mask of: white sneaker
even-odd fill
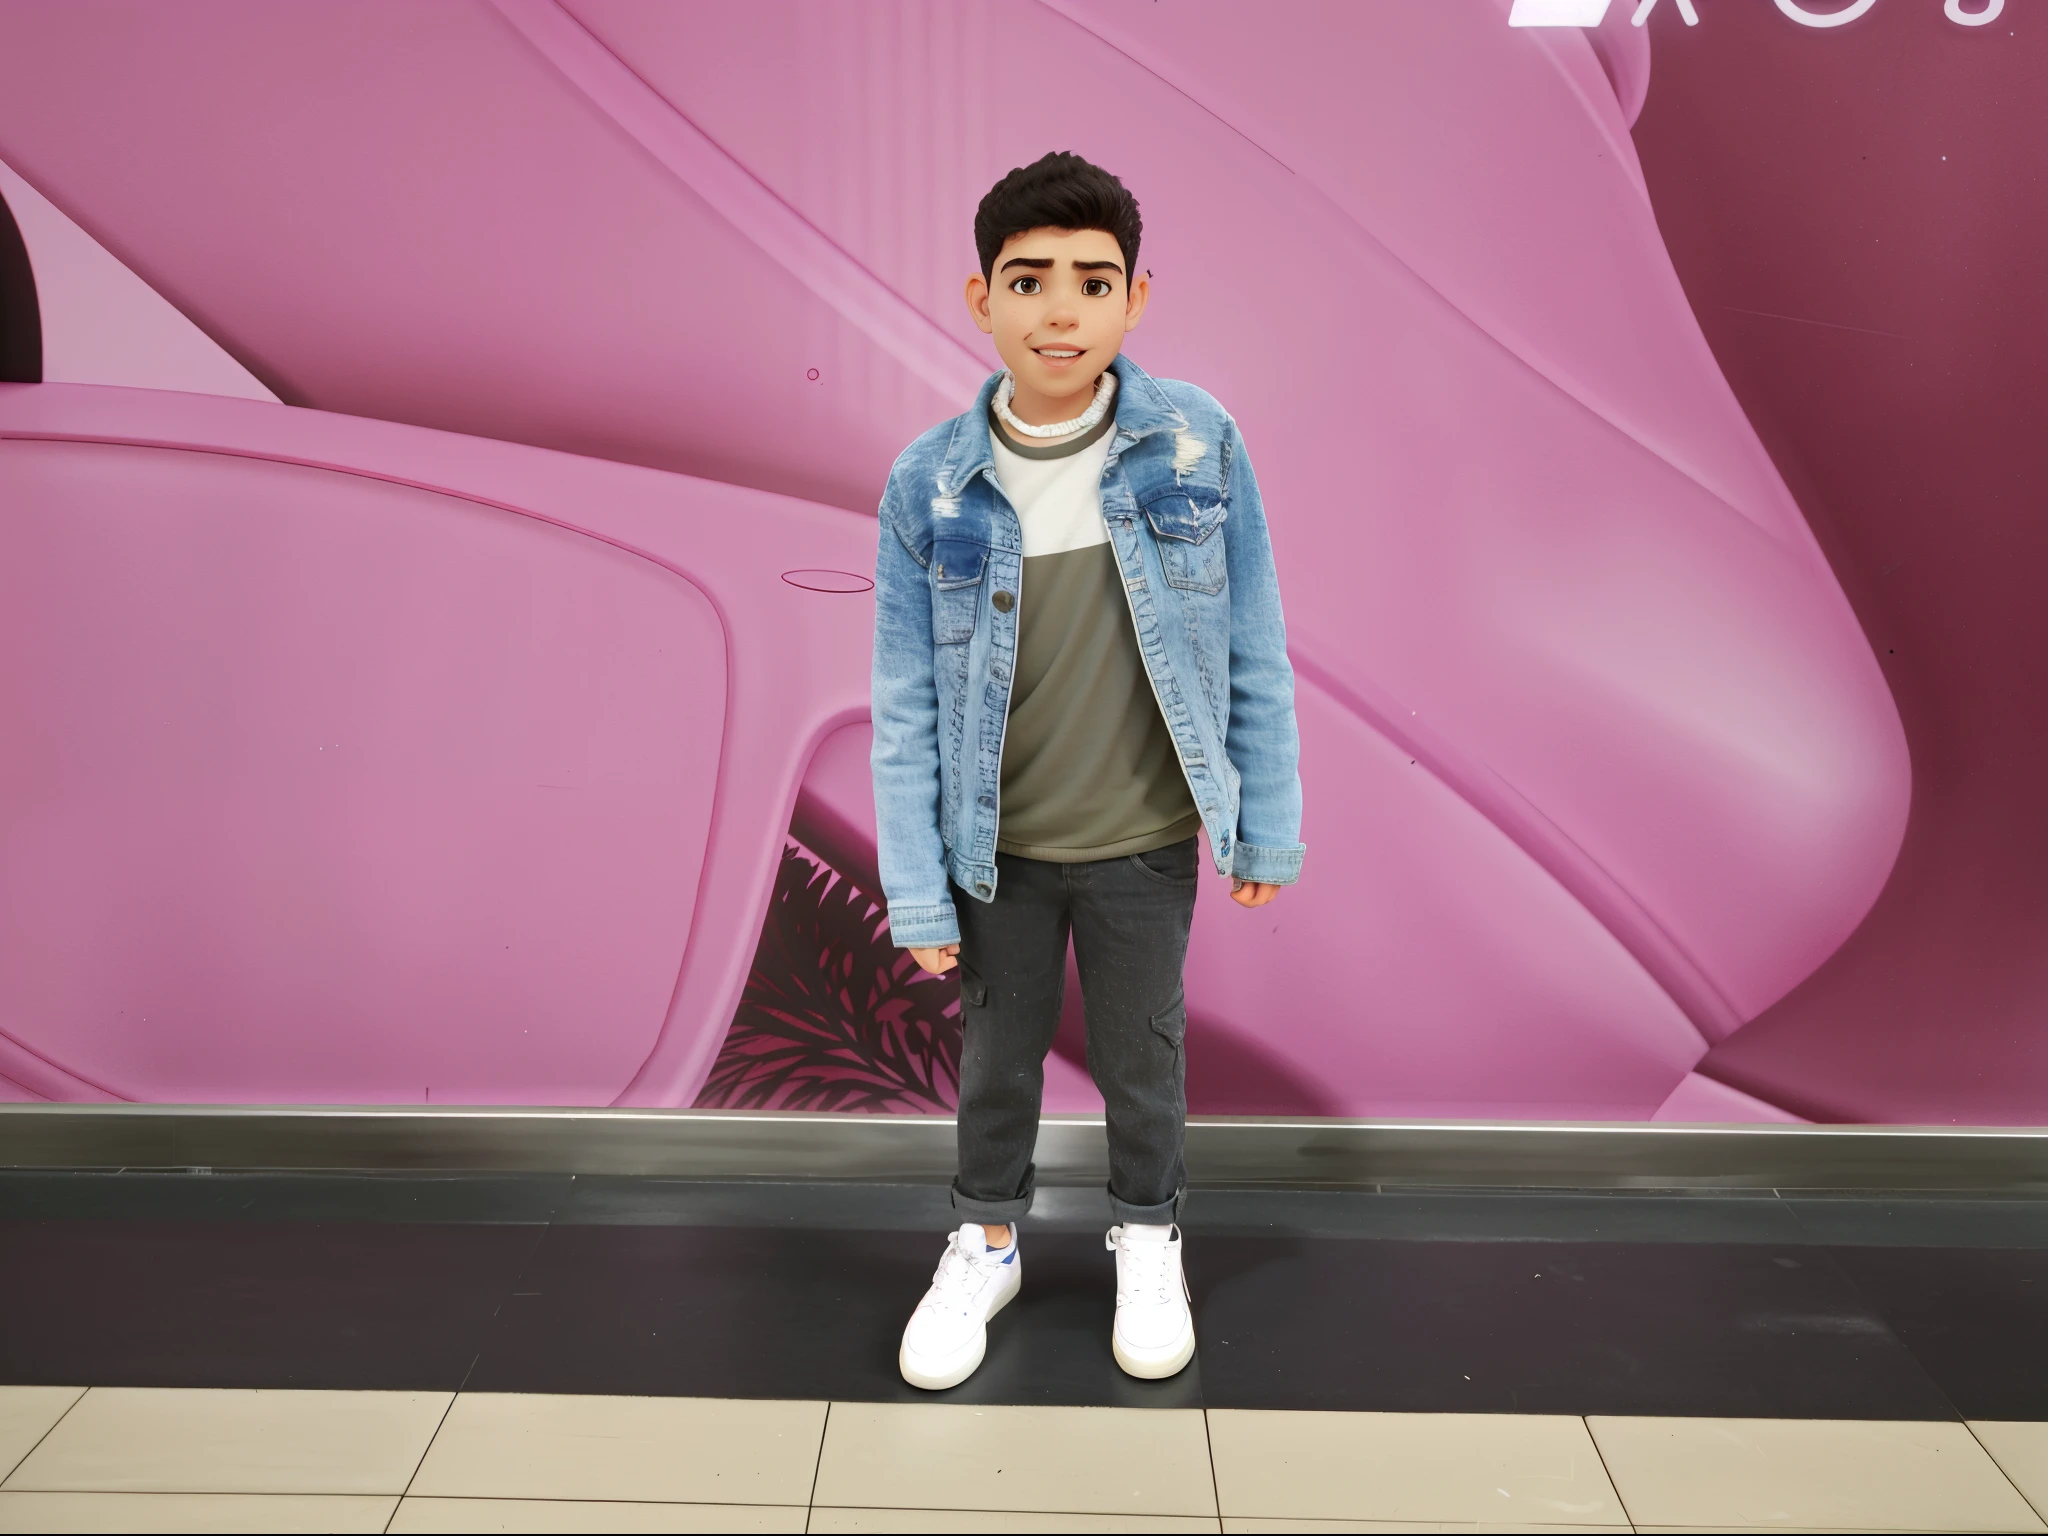
[[[1118,1288],[1112,1343],[1116,1363],[1130,1376],[1149,1379],[1169,1377],[1186,1367],[1195,1349],[1195,1335],[1181,1260],[1182,1241],[1177,1226],[1143,1228],[1120,1226],[1109,1228],[1104,1245],[1116,1253]]]
[[[905,1328],[899,1355],[899,1369],[907,1383],[926,1390],[942,1390],[958,1384],[978,1369],[986,1351],[986,1322],[1018,1294],[1021,1283],[1020,1243],[1013,1223],[1009,1248],[990,1254],[981,1224],[967,1223],[952,1233],[931,1284]]]

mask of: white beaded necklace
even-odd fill
[[[1016,386],[1013,375],[1006,369],[998,386],[993,402],[996,413],[1005,426],[1019,435],[1040,439],[1064,436],[1093,428],[1108,410],[1116,389],[1116,378],[1113,370],[1106,369],[1098,380],[1091,404],[1082,415],[1065,422],[1047,425],[1026,424],[1019,420],[1008,407]]]

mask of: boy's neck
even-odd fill
[[[1014,382],[1008,408],[1017,419],[1031,426],[1044,426],[1075,419],[1088,410],[1101,376],[1099,371],[1072,394],[1056,397],[1042,394],[1018,380]]]

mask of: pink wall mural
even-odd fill
[[[1959,27],[1940,4],[1885,0],[1865,20],[1826,34],[1779,27],[1769,7],[1727,7],[1659,45],[1651,96],[1636,130],[1666,241],[1721,368],[1789,482],[1861,619],[1902,715],[1914,765],[1911,816],[1898,862],[1867,922],[1802,985],[1712,1051],[1701,1071],[1815,1120],[2036,1125],[2048,1118],[2048,797],[2048,606],[2040,595],[2048,560],[2048,434],[2040,427],[2048,394],[2048,114],[2038,82],[2048,77],[2048,34],[2039,8],[2007,3],[1995,23]]]
[[[97,250],[281,403],[95,381],[0,384],[0,1076],[21,1096],[264,1101],[724,1104],[931,1112],[950,1104],[958,1037],[949,990],[894,951],[876,912],[865,693],[875,498],[901,444],[967,399],[995,361],[959,304],[975,200],[1009,166],[1067,146],[1115,168],[1142,200],[1158,297],[1131,350],[1151,372],[1198,379],[1233,409],[1260,463],[1300,681],[1309,858],[1301,886],[1256,914],[1203,890],[1189,975],[1191,1108],[1207,1112],[1714,1120],[1828,1115],[1837,1103],[1800,1075],[1836,1045],[1744,1055],[1844,963],[1925,798],[1844,542],[1781,473],[1787,430],[1732,383],[1694,284],[1730,244],[1678,162],[1738,163],[1708,83],[1730,57],[1615,13],[1598,30],[1509,28],[1507,3],[1261,6],[1188,0],[1168,30],[1143,0],[1055,0],[1020,34],[990,10],[908,0],[725,7],[623,0],[48,5],[0,2],[0,159],[51,212],[23,223],[31,265]],[[1049,1067],[1049,1108],[1089,1105],[1075,1016]],[[998,46],[1017,55],[988,89],[970,86]]]

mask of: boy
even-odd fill
[[[1044,1057],[1056,1033],[1070,931],[1086,1005],[1088,1066],[1106,1104],[1118,1287],[1112,1354],[1135,1377],[1172,1376],[1195,1347],[1175,1220],[1184,1194],[1184,1003],[1181,983],[1203,838],[1240,906],[1263,907],[1300,874],[1298,741],[1277,585],[1259,494],[1234,421],[1200,388],[1150,377],[1118,352],[1148,304],[1150,278],[1137,267],[1140,213],[1121,181],[1075,155],[1057,152],[1009,173],[982,200],[974,225],[981,271],[966,281],[966,303],[1004,362],[968,412],[925,433],[895,462],[880,509],[873,689],[878,855],[892,935],[930,973],[959,967],[963,1032],[954,1209],[964,1217],[903,1336],[899,1367],[911,1385],[938,1391],[964,1380],[984,1358],[987,1319],[1017,1294],[1022,1274],[1015,1222],[1031,1208]]]

